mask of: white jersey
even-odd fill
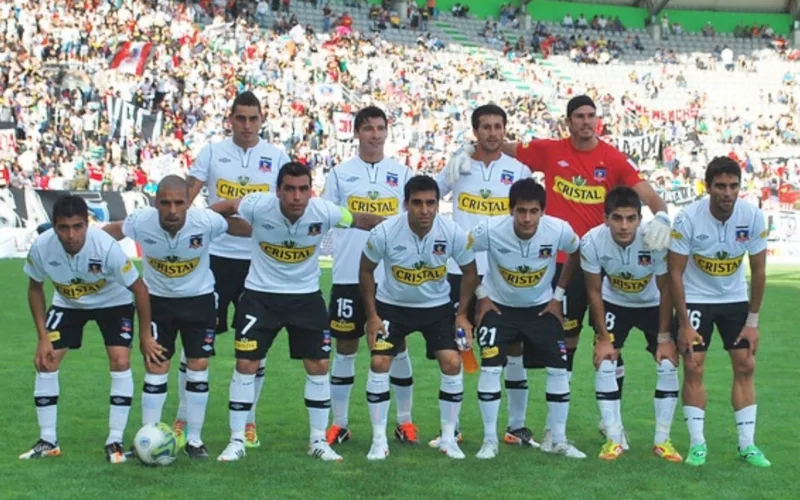
[[[420,308],[429,308],[443,305],[449,302],[450,287],[447,277],[447,266],[448,258],[452,258],[460,265],[467,265],[475,259],[467,234],[453,221],[439,215],[435,216],[431,229],[421,240],[410,228],[407,213],[402,213],[389,218],[372,230],[363,252],[366,257],[376,264],[383,261],[385,268],[385,276],[378,286],[375,298],[381,302],[398,306]]]
[[[404,185],[413,173],[409,168],[387,157],[375,165],[366,162],[357,156],[333,168],[328,174],[322,197],[340,206],[345,206],[352,212],[364,212],[388,217],[402,212],[403,193]],[[369,236],[369,232],[354,228],[333,229],[334,245],[334,254],[332,284],[357,284],[361,254]],[[383,269],[376,269],[376,276],[380,276]]]
[[[683,209],[675,219],[669,251],[689,257],[683,278],[686,303],[732,303],[748,301],[748,292],[742,263],[746,254],[755,255],[766,250],[768,233],[763,212],[753,204],[740,199],[735,202],[733,212],[727,221],[721,222],[710,213],[710,201],[708,197],[696,201]]]
[[[545,215],[541,217],[537,230],[529,240],[520,239],[515,233],[513,215],[483,220],[470,231],[469,236],[475,250],[488,252],[488,268],[482,283],[486,288],[490,299],[499,304],[510,307],[531,307],[549,302],[552,298],[552,288],[551,283],[556,271],[556,257],[559,250],[568,253],[574,253],[579,247],[578,238],[569,224],[563,220]]]
[[[281,212],[279,199],[272,194],[254,193],[242,198],[239,208],[239,215],[252,226],[251,251],[251,263],[245,282],[246,289],[262,292],[290,294],[301,294],[319,291],[319,279],[318,248],[329,229],[340,224],[344,216],[343,209],[326,200],[319,198],[311,198],[303,215],[293,225]]]
[[[256,146],[245,151],[228,138],[220,142],[207,144],[201,151],[189,171],[189,175],[205,183],[208,188],[208,204],[212,205],[220,201],[241,198],[250,193],[257,192],[270,192],[275,190],[278,172],[281,167],[291,160],[283,150],[261,139]],[[243,260],[249,259],[250,253],[249,238],[235,236],[224,234],[210,243],[210,254],[218,256]]]
[[[134,240],[140,245],[143,254],[144,280],[151,295],[169,298],[187,298],[208,294],[214,291],[214,277],[210,269],[209,246],[213,240],[226,233],[228,226],[227,221],[219,214],[209,209],[191,208],[187,211],[184,225],[173,238],[160,225],[158,211],[151,206],[134,212],[125,219],[122,228],[123,235]]]
[[[472,160],[472,171],[461,175],[455,185],[449,185],[444,169],[437,177],[442,198],[452,191],[453,209],[453,219],[463,230],[467,231],[492,217],[509,215],[510,209],[508,196],[511,185],[518,180],[532,177],[531,169],[509,156],[501,154],[500,158],[486,166],[483,162]],[[478,275],[485,275],[487,268],[487,257],[485,252],[475,251]],[[459,268],[452,260],[449,264],[448,272],[455,274],[462,274]]]
[[[666,250],[652,251],[644,247],[644,229],[640,226],[632,243],[624,248],[618,245],[613,239],[610,228],[604,223],[588,231],[581,241],[581,267],[584,271],[595,274],[605,273],[602,283],[602,300],[622,307],[639,308],[659,306],[660,294],[655,277],[667,274]]]
[[[34,241],[27,258],[24,271],[30,278],[38,282],[42,282],[49,277],[55,288],[52,302],[55,306],[72,309],[91,309],[106,308],[132,304],[132,294],[128,289],[139,277],[138,271],[114,238],[100,228],[88,227],[84,245],[75,256],[67,254],[53,229],[45,231]]]

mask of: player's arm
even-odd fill
[[[366,317],[369,318],[377,316],[376,304],[375,299],[376,288],[374,272],[378,264],[362,253],[359,268],[359,289],[364,307]]]
[[[352,212],[344,207],[338,206],[326,200],[329,209],[330,219],[330,226],[340,228],[354,228],[369,231],[385,220],[385,217],[374,214],[356,212]]]
[[[53,372],[57,367],[57,359],[53,348],[47,334],[46,325],[46,301],[43,283],[31,277],[29,278],[28,295],[28,300],[31,313],[37,333],[37,345],[34,360],[34,364],[37,370],[41,372]]]
[[[210,206],[209,205],[209,209],[227,218],[235,216],[239,212],[240,204],[242,199],[238,198],[236,199],[224,200],[216,203]]]
[[[158,365],[167,359],[163,356],[164,347],[158,344],[155,338],[152,334],[151,325],[152,317],[149,291],[142,278],[137,278],[128,288],[133,293],[138,322],[140,342],[140,348],[147,364],[150,363]]]
[[[750,297],[748,314],[745,325],[735,342],[737,345],[743,338],[748,341],[751,355],[755,355],[758,349],[759,336],[758,325],[759,312],[763,299],[766,283],[766,256],[768,231],[763,213],[758,209],[752,228],[752,235],[747,245],[751,273],[750,284]]]
[[[351,226],[358,229],[369,231],[384,221],[385,217],[374,214],[364,213],[351,213],[352,221]],[[341,209],[346,211],[346,209]]]
[[[376,288],[374,272],[378,264],[383,258],[386,245],[385,229],[382,225],[372,230],[363,251],[359,266],[359,286],[366,319],[367,339],[369,348],[373,349],[378,336],[379,332],[385,332],[382,319],[378,316],[375,297]]]
[[[546,176],[547,162],[547,148],[552,141],[541,139],[531,141],[526,143],[512,142],[504,142],[501,147],[503,153],[516,159],[534,172],[543,172]]]
[[[189,194],[188,199],[190,203],[193,203],[196,198],[199,194],[205,184],[205,182],[191,175],[187,175],[187,185]]]
[[[659,312],[659,327],[657,335],[657,349],[655,355],[657,364],[663,359],[670,359],[674,366],[678,366],[678,361],[676,345],[670,332],[673,313],[673,307],[670,275],[667,273],[656,276],[656,283],[660,293]]]
[[[667,267],[671,296],[674,306],[679,329],[691,328],[686,304],[683,277],[688,262],[693,234],[693,229],[690,218],[682,211],[675,220],[675,226],[671,233],[671,240],[667,260]]]
[[[105,224],[102,229],[118,241],[119,241],[125,238],[125,234],[123,232],[123,221],[116,221]]]
[[[228,234],[233,236],[244,237],[250,237],[252,234],[252,226],[248,222],[243,219],[236,217],[228,217],[224,219],[226,220],[228,226],[226,232]]]
[[[563,322],[562,304],[564,299],[565,292],[572,275],[578,267],[580,263],[580,243],[575,233],[571,227],[567,222],[561,220],[562,226],[562,230],[559,239],[558,249],[567,253],[567,258],[562,268],[561,274],[552,298],[546,307],[541,311],[540,316],[546,313],[550,313],[556,316],[559,320]]]

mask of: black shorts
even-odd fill
[[[454,312],[458,310],[460,299],[460,288],[462,275],[449,273],[447,277],[450,288],[450,299],[453,305]],[[468,306],[468,318],[471,322],[474,321],[476,302],[475,296],[473,295]],[[479,275],[478,281],[479,285],[484,277]]]
[[[584,282],[584,276],[581,268],[575,269],[566,289],[566,294],[563,303],[563,308],[562,313],[564,317],[564,322],[563,326],[566,337],[577,337],[580,333],[583,323],[584,317],[588,308],[588,299]],[[556,267],[556,271],[552,283],[553,290],[557,285],[564,265],[559,263]]]
[[[558,319],[551,314],[539,315],[547,304],[524,308],[516,308],[495,304],[502,314],[491,311],[486,313],[477,329],[477,342],[480,348],[482,366],[505,366],[508,346],[522,341],[524,345],[524,364],[526,368],[539,367],[566,368],[566,348],[564,331]]]
[[[366,319],[358,284],[333,284],[331,291],[329,306],[329,324],[331,336],[337,339],[358,339],[364,335]]]
[[[244,289],[245,280],[249,270],[250,260],[234,259],[214,255],[210,255],[210,267],[215,280],[215,292],[218,297],[216,316],[216,334],[223,333],[228,330],[228,311],[230,304],[234,305],[235,310],[233,318],[235,318],[239,299]],[[230,325],[235,328],[235,323]]]
[[[615,349],[622,349],[632,329],[637,328],[644,333],[647,344],[646,348],[651,354],[655,354],[657,347],[657,339],[659,324],[659,306],[639,308],[625,307],[604,301],[605,317],[605,326],[611,337],[612,342]],[[594,321],[590,319],[590,323],[594,327]]]
[[[236,320],[235,353],[237,359],[259,360],[264,358],[281,329],[286,328],[289,336],[290,358],[295,359],[328,359],[331,349],[331,340],[327,325],[327,313],[323,296],[320,291],[304,294],[286,294],[266,293],[245,289],[239,302]]]
[[[411,308],[387,304],[377,301],[376,305],[377,313],[383,321],[387,334],[378,338],[371,355],[383,355],[394,356],[405,350],[405,338],[411,333],[417,331],[422,333],[426,341],[426,351],[428,359],[436,359],[436,353],[441,350],[458,350],[455,340],[455,332],[453,308],[452,303],[430,308]]]
[[[749,342],[744,339],[735,346],[734,343],[744,327],[749,310],[749,302],[737,302],[739,303],[715,304],[687,304],[687,308],[690,324],[703,338],[705,345],[694,345],[693,350],[697,352],[703,352],[707,350],[711,342],[713,330],[715,324],[722,340],[725,350],[750,348]],[[677,338],[677,320],[673,324],[673,337]]]
[[[95,321],[102,334],[105,346],[109,347],[113,346],[130,347],[134,336],[134,304],[125,305],[106,308],[88,309],[76,309],[51,306],[47,313],[45,324],[49,339],[54,349],[78,349],[82,346],[83,330],[87,322]]]
[[[166,349],[165,355],[170,359],[175,352],[175,345],[178,332],[180,332],[182,344],[187,358],[193,359],[202,358],[207,358],[214,355],[214,350],[216,315],[216,301],[214,292],[200,296],[187,298],[166,298],[151,295],[152,323],[152,332],[158,343]]]

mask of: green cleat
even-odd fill
[[[687,458],[685,459],[685,463],[692,466],[697,467],[703,466],[706,462],[707,454],[707,447],[706,443],[696,445],[690,447]]]
[[[754,445],[751,445],[743,450],[739,450],[739,457],[741,458],[751,465],[764,468],[771,466],[771,462],[766,458],[759,448]]]
[[[186,429],[186,421],[182,420],[176,419],[173,424],[173,431],[177,439],[177,444],[179,449],[184,449],[187,443]]]

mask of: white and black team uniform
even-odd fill
[[[692,346],[694,351],[705,351],[710,346],[714,325],[718,328],[725,350],[750,348],[746,339],[734,344],[744,326],[749,309],[747,285],[743,263],[746,255],[756,255],[766,250],[768,233],[763,212],[752,204],[743,200],[736,200],[733,212],[727,221],[721,222],[711,214],[709,198],[704,198],[689,205],[680,212],[675,220],[669,251],[689,257],[683,277],[686,304],[691,327],[703,337],[705,344]]]
[[[282,166],[290,161],[288,155],[281,149],[261,139],[255,147],[244,150],[229,138],[217,143],[211,143],[203,148],[189,171],[189,175],[205,183],[208,189],[208,204],[212,205],[220,201],[241,198],[250,193],[257,192],[266,193],[275,191],[278,172]],[[235,306],[243,290],[243,286],[250,264],[250,251],[249,238],[224,234],[210,243],[211,269],[215,278],[215,290],[218,296],[217,325],[217,334],[228,330],[228,310],[231,303]]]

